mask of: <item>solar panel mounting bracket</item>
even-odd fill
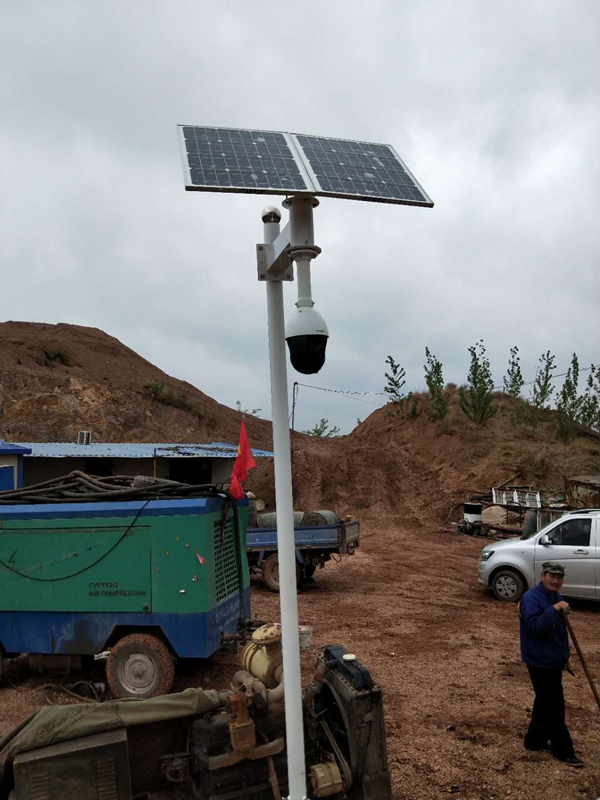
[[[272,244],[257,244],[258,281],[265,281],[269,280],[280,281],[285,280],[293,282],[293,259],[291,253],[295,249],[291,247],[291,236],[289,222]]]

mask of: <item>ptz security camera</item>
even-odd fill
[[[321,315],[311,306],[299,306],[289,318],[286,324],[286,339],[289,349],[292,366],[299,372],[303,374],[313,374],[319,372],[324,365],[327,342],[329,334],[326,323]]]

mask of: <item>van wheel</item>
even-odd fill
[[[126,636],[118,641],[111,649],[106,666],[107,680],[112,691],[118,697],[144,699],[168,693],[172,686],[174,678],[174,658],[168,646],[158,638],[148,634],[137,633]]]
[[[261,571],[263,580],[269,590],[278,593],[280,589],[279,580],[279,570],[278,555],[277,553],[273,553],[264,560]],[[297,588],[300,584],[301,576],[301,570],[300,565],[296,561],[296,582]]]
[[[491,586],[492,591],[497,600],[508,602],[517,602],[526,590],[525,582],[521,575],[515,571],[507,569],[501,570],[494,575]]]

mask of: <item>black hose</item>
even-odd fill
[[[214,484],[193,485],[158,479],[149,484],[133,486],[134,478],[130,476],[113,476],[109,478],[100,478],[77,471],[73,471],[67,476],[38,484],[31,487],[0,492],[0,504],[65,503],[122,500],[147,500],[167,498],[190,498],[222,495],[224,491]]]

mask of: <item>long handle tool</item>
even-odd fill
[[[568,616],[565,613],[565,622],[574,646],[576,650],[593,694],[597,704],[600,710],[600,697],[592,676],[589,670],[585,659],[580,647]]]

